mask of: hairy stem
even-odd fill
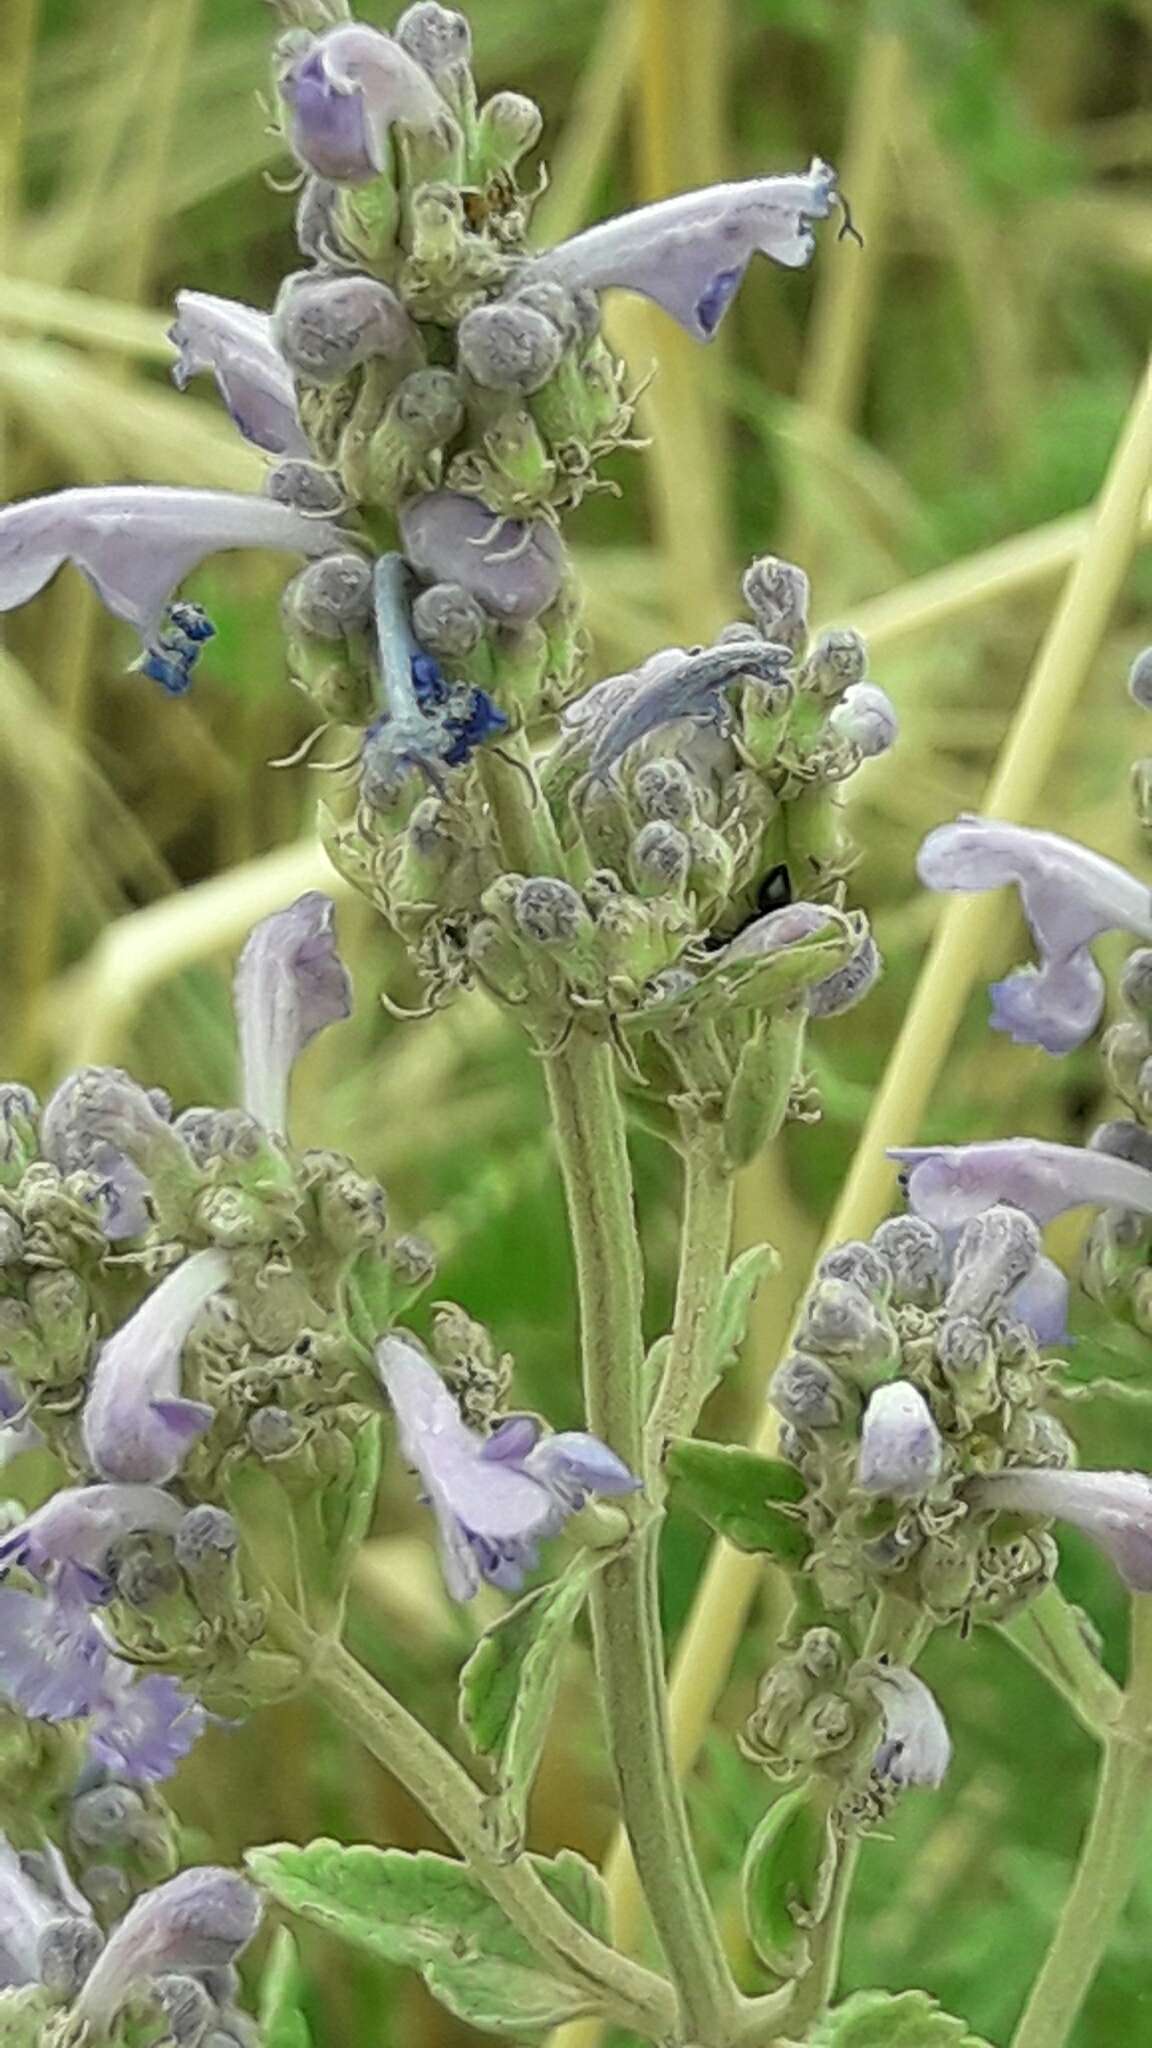
[[[715,2044],[733,2036],[740,2005],[697,1863],[670,1751],[657,1574],[660,1517],[652,1514],[599,1576],[592,1596],[597,1659],[621,1806],[646,1900],[681,2000],[685,2026],[694,2040]],[[577,1031],[565,1052],[549,1062],[549,1092],[570,1217],[579,1291],[588,1425],[647,1478],[642,1406],[641,1269],[622,1114],[615,1087],[610,1048]]]
[[[1099,1741],[1106,1740],[1123,1706],[1124,1694],[1097,1659],[1087,1637],[1082,1617],[1052,1585],[1011,1621],[1000,1625],[1000,1632],[1027,1661],[1059,1692],[1084,1727]]]
[[[1095,1803],[1076,1874],[1042,1969],[1036,1979],[1012,2043],[1014,2048],[1063,2048],[1107,1950],[1141,1864],[1152,1792],[1152,1599],[1136,1596],[1133,1602],[1130,1669],[1123,1705],[1105,1744]]]
[[[398,1780],[438,1826],[541,1959],[557,1975],[587,1993],[590,2006],[650,2039],[665,2039],[674,2025],[675,2003],[669,1986],[652,1972],[624,1958],[579,1924],[554,1898],[525,1858],[501,1861],[485,1825],[482,1796],[465,1771],[431,1734],[338,1643],[315,1635],[280,1596],[272,1594],[273,1628],[280,1643],[304,1661],[312,1690]]]
[[[649,1425],[649,1467],[655,1468],[670,1438],[691,1432],[714,1373],[717,1312],[728,1264],[734,1201],[734,1180],[724,1155],[722,1133],[716,1124],[701,1123],[686,1135],[681,1255],[671,1342],[663,1376],[655,1397]]]

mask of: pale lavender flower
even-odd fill
[[[922,1393],[908,1381],[896,1380],[881,1385],[871,1394],[864,1414],[855,1479],[861,1489],[891,1498],[919,1498],[929,1491],[941,1474],[944,1446],[931,1411]]]
[[[34,1880],[11,1845],[0,1835],[0,1987],[9,1988],[42,1982],[47,1964],[69,1946],[79,1967],[76,1975],[82,1975],[100,1947],[100,1937],[87,1904],[69,1887],[69,1899],[63,1900]],[[77,1988],[75,1982],[60,1981],[58,1976],[51,1987],[67,1995]]]
[[[13,504],[0,510],[0,613],[26,603],[46,585],[65,561],[71,560],[84,573],[109,611],[137,629],[145,648],[138,665],[172,695],[188,689],[196,654],[214,630],[197,606],[171,604],[179,585],[211,554],[235,548],[265,548],[307,555],[321,555],[345,544],[345,536],[329,522],[304,515],[267,497],[161,486],[113,485],[72,489]]]
[[[674,663],[647,663],[630,688],[609,696],[601,691],[591,709],[590,773],[603,779],[628,749],[659,729],[687,718],[713,723],[723,718],[723,691],[742,676],[777,682],[792,658],[788,647],[750,637],[747,641],[728,643],[687,654]]]
[[[590,1492],[621,1493],[633,1491],[639,1482],[606,1445],[580,1431],[545,1437],[531,1417],[513,1417],[486,1440],[462,1421],[457,1403],[433,1367],[412,1344],[392,1335],[377,1346],[377,1369],[395,1413],[403,1455],[418,1472],[438,1522],[443,1568],[449,1591],[456,1600],[470,1599],[483,1580],[515,1592],[537,1561],[539,1541],[555,1533]]]
[[[45,1577],[55,1566],[75,1565],[95,1598],[106,1597],[109,1589],[106,1569],[109,1551],[124,1536],[147,1531],[174,1534],[186,1511],[173,1497],[154,1485],[99,1484],[61,1489],[0,1538],[0,1571],[18,1563],[36,1577]]]
[[[497,618],[513,622],[529,621],[547,608],[559,594],[564,576],[564,550],[555,529],[545,520],[524,521],[499,517],[477,498],[442,490],[412,498],[400,508],[398,516],[404,554],[419,577],[426,583],[455,582]]]
[[[1106,1552],[1127,1586],[1135,1592],[1152,1592],[1152,1479],[1142,1473],[1123,1471],[1088,1471],[1012,1468],[971,1481],[965,1491],[973,1508],[1054,1517],[1072,1523]]]
[[[754,254],[758,249],[786,267],[802,267],[810,261],[815,245],[809,222],[827,217],[837,202],[836,175],[827,165],[815,159],[806,174],[753,179],[684,193],[594,226],[530,261],[519,281],[552,277],[570,289],[618,287],[649,296],[698,340],[711,340]]]
[[[34,1424],[25,1418],[26,1402],[17,1382],[10,1373],[0,1371],[0,1470],[23,1451],[34,1448],[42,1442],[40,1433]]]
[[[1104,1001],[1104,981],[1088,949],[1092,940],[1114,928],[1152,940],[1152,891],[1113,861],[1058,835],[992,819],[967,815],[928,834],[917,860],[919,878],[931,889],[953,891],[983,891],[1015,883],[1036,943],[1040,965],[1021,968],[991,988],[993,1028],[1008,1032],[1016,1043],[1039,1045],[1052,1054],[1067,1052],[1085,1041],[1099,1021]]]
[[[91,1760],[114,1773],[117,1779],[137,1783],[165,1781],[197,1743],[207,1720],[203,1709],[174,1678],[159,1673],[141,1673],[117,1657],[109,1656],[104,1687],[89,1716],[88,1741]]]
[[[86,1980],[74,2007],[74,2016],[97,2032],[107,2029],[134,1989],[159,1975],[229,1968],[258,1930],[262,1910],[257,1889],[236,1873],[219,1867],[205,1866],[184,1870],[164,1884],[137,1899],[112,1934]]]
[[[201,372],[210,372],[237,428],[247,440],[272,455],[311,459],[311,446],[301,424],[292,376],[273,340],[271,316],[235,301],[193,291],[180,291],[176,297],[176,320],[167,336],[180,353],[171,375],[182,392],[192,377]]]
[[[239,1036],[244,1107],[265,1129],[282,1135],[286,1127],[289,1077],[296,1058],[326,1025],[348,1018],[351,1010],[351,982],[336,947],[333,901],[319,892],[310,891],[283,910],[261,921],[252,931],[239,956],[234,977],[234,1004]]]
[[[210,1427],[215,1415],[211,1407],[181,1396],[180,1365],[183,1346],[202,1308],[227,1282],[232,1266],[228,1255],[219,1249],[204,1249],[189,1256],[152,1291],[138,1309],[104,1345],[99,1353],[83,1414],[82,1434],[87,1455],[99,1477],[130,1484],[168,1481],[179,1471],[192,1445]]]
[[[1009,1296],[1006,1306],[1008,1312],[1029,1327],[1041,1347],[1062,1344],[1068,1339],[1069,1284],[1066,1275],[1052,1259],[1042,1255],[1037,1261],[1029,1275]]]
[[[426,73],[391,36],[360,23],[335,28],[303,45],[295,38],[288,39],[278,84],[290,114],[289,144],[300,162],[323,179],[336,184],[363,184],[381,175],[389,163],[389,131],[395,122],[423,130],[451,123],[446,105]]]
[[[901,1786],[940,1786],[951,1760],[951,1740],[941,1711],[929,1688],[907,1668],[878,1664],[870,1670],[866,1680],[880,1707],[884,1722],[884,1738],[873,1760],[874,1773]]]
[[[182,1149],[156,1094],[145,1089],[119,1068],[85,1067],[66,1077],[46,1103],[41,1122],[41,1152],[64,1176],[82,1170],[100,1179],[100,1222],[107,1236],[114,1240],[141,1234],[151,1222],[148,1200],[148,1164],[166,1150]]]
[[[864,758],[874,758],[889,750],[899,737],[899,723],[895,709],[886,693],[880,686],[867,682],[861,682],[850,686],[829,714],[828,724],[837,738],[851,742]]]
[[[1152,1173],[1128,1161],[1088,1149],[1027,1137],[1021,1137],[970,1144],[888,1148],[888,1156],[900,1162],[908,1203],[913,1212],[946,1231],[958,1227],[993,1204],[1004,1202],[1025,1210],[1042,1227],[1067,1210],[1087,1205],[1122,1208],[1152,1215]]]

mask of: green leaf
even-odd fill
[[[307,1846],[273,1845],[249,1852],[247,1863],[254,1879],[285,1907],[389,1962],[418,1968],[429,1990],[459,2018],[476,2027],[519,2037],[545,2030],[593,2009],[586,1993],[551,1976],[501,1910],[462,1863],[434,1853],[341,1844],[323,1838]],[[608,1921],[607,1895],[596,1871],[574,1852],[563,1850],[553,1859],[532,1856],[529,1860],[547,1887],[581,1923],[604,1938]]]
[[[828,1813],[825,1790],[809,1781],[778,1797],[768,1809],[749,1842],[741,1875],[746,1924],[753,1947],[770,1970],[784,1978],[799,1977],[809,1967],[810,1951],[806,1930],[818,1924],[828,1909],[840,1850]]]
[[[990,2043],[969,2033],[966,2023],[942,2011],[933,1998],[918,1989],[892,1995],[876,1989],[859,1992],[824,2018],[809,2037],[809,2048],[990,2048]]]
[[[762,1244],[746,1248],[733,1262],[725,1278],[718,1305],[716,1335],[716,1371],[721,1375],[735,1363],[745,1334],[753,1301],[761,1283],[780,1268],[779,1254],[771,1245]]]
[[[554,1582],[528,1594],[483,1635],[460,1674],[460,1717],[476,1752],[494,1766],[495,1788],[487,1813],[499,1848],[508,1855],[516,1852],[523,1844],[527,1802],[543,1748],[559,1682],[564,1649],[587,1595],[590,1582],[602,1559],[585,1552]]]
[[[782,1460],[770,1459],[745,1448],[682,1438],[670,1446],[667,1459],[668,1471],[681,1500],[736,1547],[744,1551],[770,1554],[786,1565],[800,1565],[809,1554],[809,1538],[798,1508],[806,1489],[798,1471]]]
[[[260,1986],[260,2023],[263,2048],[311,2048],[311,2034],[301,2008],[302,1982],[296,1941],[288,1928],[280,1927],[274,1935]]]

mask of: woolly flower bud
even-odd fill
[[[867,664],[867,652],[863,639],[853,628],[830,629],[821,635],[808,656],[801,679],[801,688],[824,703],[831,704],[842,698],[849,689],[863,681]]]
[[[813,1350],[851,1359],[879,1359],[888,1356],[893,1346],[893,1333],[887,1320],[860,1288],[848,1282],[832,1278],[822,1278],[811,1292],[806,1304],[800,1331],[800,1345]]]
[[[885,691],[877,685],[861,682],[849,687],[831,712],[828,724],[837,738],[850,742],[864,758],[875,758],[890,749],[898,738],[899,724],[895,710]]]
[[[40,1982],[56,1999],[69,2000],[74,1997],[89,1974],[103,1946],[103,1937],[99,1928],[89,1919],[63,1915],[44,1928],[38,1944],[38,1965]]]
[[[486,609],[502,619],[517,621],[532,619],[549,606],[561,591],[565,567],[563,548],[556,531],[544,521],[500,520],[482,501],[449,491],[434,491],[409,501],[401,507],[398,516],[405,556],[418,575],[429,582],[457,582]]]
[[[983,1321],[998,1311],[1014,1288],[1029,1276],[1040,1254],[1041,1243],[1038,1225],[1022,1210],[998,1203],[964,1223],[955,1249],[952,1281],[944,1302],[948,1316],[973,1317]]]
[[[130,1843],[146,1812],[144,1802],[139,1793],[129,1787],[117,1784],[109,1784],[81,1794],[72,1802],[69,1818],[70,1830],[76,1841],[87,1848],[97,1849],[123,1846]]]
[[[268,472],[264,484],[264,493],[276,502],[306,513],[321,515],[339,512],[345,505],[346,495],[339,479],[316,463],[290,457],[281,462]]]
[[[480,123],[481,141],[487,156],[511,169],[539,140],[544,126],[540,108],[528,96],[504,89],[486,100],[481,112]]]
[[[918,1389],[906,1380],[888,1382],[872,1394],[865,1409],[855,1483],[864,1490],[893,1498],[917,1498],[928,1492],[940,1475],[944,1446],[928,1404]]]
[[[1088,1141],[1090,1149],[1104,1152],[1113,1156],[1129,1160],[1152,1171],[1152,1133],[1130,1119],[1114,1119],[1097,1127]]]
[[[809,581],[803,569],[775,557],[767,556],[753,561],[743,579],[743,594],[765,638],[788,645],[794,653],[801,649],[807,636]]]
[[[153,1989],[156,2001],[164,2015],[175,2048],[200,2048],[216,2015],[215,2003],[202,1983],[193,1977],[182,1975],[170,1975],[156,1979]]]
[[[678,890],[685,884],[692,856],[692,849],[686,834],[673,824],[657,819],[646,824],[635,838],[631,851],[631,866],[637,886],[644,890],[653,888],[661,892]]]
[[[372,566],[361,556],[348,552],[323,556],[306,566],[286,587],[282,601],[283,618],[289,633],[295,626],[326,640],[339,641],[346,635],[366,629],[372,616]]]
[[[871,933],[867,932],[859,946],[847,962],[824,979],[810,986],[807,992],[807,1008],[814,1019],[840,1015],[853,1008],[869,994],[883,968],[883,962]]]
[[[273,1459],[287,1455],[295,1448],[300,1439],[300,1429],[296,1418],[281,1407],[267,1406],[255,1410],[247,1420],[247,1436],[254,1452],[261,1459]]]
[[[916,1216],[905,1215],[891,1218],[880,1224],[873,1234],[872,1243],[884,1259],[892,1275],[895,1295],[898,1300],[922,1308],[934,1308],[942,1298],[948,1275],[949,1259],[945,1242],[933,1225]]]
[[[513,299],[475,308],[464,317],[457,332],[460,365],[479,384],[495,390],[526,395],[541,388],[557,369],[563,352],[563,339],[548,317],[522,301]]]
[[[1130,696],[1143,709],[1152,709],[1152,647],[1147,647],[1138,654],[1132,664],[1128,678],[1128,688]]]
[[[681,762],[673,758],[657,758],[643,763],[637,770],[632,782],[632,795],[637,808],[647,820],[663,820],[682,826],[693,822],[696,806],[696,792],[691,775]]]
[[[1120,974],[1120,993],[1124,1001],[1136,1012],[1146,1018],[1152,1016],[1152,949],[1142,947],[1134,950],[1127,956]]]
[[[445,582],[431,585],[414,600],[411,613],[413,631],[417,639],[426,650],[438,656],[449,658],[461,658],[472,652],[484,635],[487,623],[484,611],[476,599],[456,583]]]
[[[424,448],[439,447],[454,439],[464,425],[465,411],[460,380],[448,369],[432,367],[415,371],[405,378],[394,395],[391,412],[393,422],[408,431],[410,438]]]
[[[469,61],[472,49],[471,29],[465,15],[438,5],[436,0],[418,0],[418,4],[408,7],[396,23],[394,37],[404,50],[434,78]]]
[[[106,2029],[139,1979],[227,1965],[249,1943],[259,1926],[262,1908],[255,1888],[233,1872],[211,1867],[189,1868],[137,1900],[115,1931],[83,1987],[75,2007],[75,2016],[97,2031]]]
[[[174,1544],[176,1563],[191,1577],[206,1570],[215,1570],[235,1557],[239,1542],[239,1531],[234,1518],[227,1511],[205,1503],[195,1507],[186,1514],[175,1533]]]
[[[851,1283],[881,1305],[886,1304],[892,1290],[892,1274],[887,1262],[874,1245],[859,1241],[847,1241],[832,1248],[820,1261],[819,1276]]]
[[[942,1370],[955,1389],[964,1390],[991,1378],[995,1367],[995,1347],[992,1339],[981,1323],[973,1315],[954,1316],[941,1324],[936,1336],[936,1356]]]
[[[419,353],[417,333],[397,296],[384,283],[361,275],[330,276],[296,273],[283,282],[273,314],[274,340],[289,367],[301,378],[319,384],[337,381],[375,355],[399,360]]]
[[[523,935],[542,945],[567,945],[588,924],[588,913],[578,892],[565,881],[548,877],[539,877],[524,882],[517,892],[512,907],[513,920]]]
[[[795,1351],[782,1362],[771,1380],[768,1397],[771,1404],[787,1423],[800,1430],[831,1428],[841,1421],[845,1404],[843,1387],[833,1371],[821,1360]]]
[[[513,297],[516,304],[532,310],[548,320],[561,337],[566,346],[587,344],[599,329],[599,311],[595,295],[579,291],[573,292],[555,280],[544,278],[515,289]]]

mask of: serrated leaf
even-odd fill
[[[788,1979],[802,1975],[809,1965],[810,1949],[806,1931],[820,1922],[828,1908],[840,1850],[829,1816],[824,1789],[807,1781],[774,1800],[749,1841],[742,1872],[742,1889],[746,1924],[750,1940],[761,1960],[777,1975]]]
[[[772,1245],[762,1244],[748,1248],[737,1256],[726,1275],[718,1306],[716,1333],[716,1371],[722,1374],[734,1364],[744,1337],[753,1301],[761,1283],[779,1268],[779,1255]]]
[[[274,1935],[260,1986],[260,2019],[262,2048],[311,2048],[311,2034],[301,2008],[302,1982],[296,1941],[288,1928],[280,1927]]]
[[[806,1493],[802,1476],[785,1461],[768,1458],[743,1447],[681,1438],[668,1447],[667,1466],[679,1499],[736,1547],[749,1552],[770,1554],[786,1565],[799,1565],[808,1557],[810,1544],[805,1525],[797,1510]]]
[[[600,1560],[585,1552],[555,1581],[528,1594],[482,1636],[460,1675],[460,1717],[476,1752],[492,1764],[496,1785],[487,1811],[498,1846],[511,1855],[523,1844],[527,1803],[544,1744],[560,1678],[563,1653]]]
[[[523,2038],[590,2011],[590,2000],[579,1989],[550,1976],[504,1913],[462,1863],[428,1851],[411,1852],[319,1840],[307,1846],[273,1845],[249,1852],[247,1863],[253,1877],[282,1905],[389,1962],[418,1968],[429,1990],[458,2017],[476,2027]],[[607,1897],[597,1872],[574,1852],[563,1850],[553,1859],[533,1856],[529,1860],[544,1883],[581,1923],[603,1936],[608,1920]]]
[[[809,2048],[990,2048],[990,2043],[969,2033],[966,2023],[942,2011],[935,2000],[919,1989],[893,1995],[876,1989],[859,1992],[823,2018],[809,2038]]]

